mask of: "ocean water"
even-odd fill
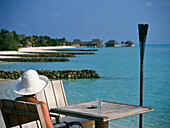
[[[98,71],[96,72],[102,77],[98,79],[73,79],[63,80],[63,82],[66,93],[67,100],[69,105],[74,104],[95,100],[98,98],[102,98],[103,100],[124,103],[136,105],[139,105],[139,65],[140,67],[139,47],[133,47],[135,48],[128,47],[130,48],[99,48],[95,55],[78,55],[74,58],[69,58],[71,62],[57,62],[47,63],[49,62],[41,63],[0,63],[0,70],[10,70],[35,69],[39,70],[43,69],[50,70],[56,70],[79,69],[92,69]],[[170,63],[170,45],[158,45],[156,46],[146,46],[144,64],[144,106],[151,107],[154,109],[154,112],[144,114],[143,123],[145,128],[170,128]],[[137,114],[136,116],[128,117],[111,121],[109,123],[109,128],[137,128],[139,123],[138,121],[139,116]],[[9,98],[14,99],[17,95],[13,93],[12,89],[12,85],[14,81],[8,80],[0,80],[0,98]]]

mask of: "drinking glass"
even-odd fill
[[[102,103],[102,99],[97,99],[97,114],[100,115],[101,115]]]

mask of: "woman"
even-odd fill
[[[42,75],[38,75],[38,73],[34,70],[26,70],[19,79],[18,78],[14,84],[13,89],[15,93],[22,95],[23,96],[15,99],[17,100],[29,102],[40,104],[41,106],[45,121],[47,128],[53,128],[53,125],[51,121],[47,105],[43,102],[36,99],[36,95],[35,94],[39,93],[41,91],[46,88],[49,82],[48,78]]]

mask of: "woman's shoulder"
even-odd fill
[[[22,96],[24,97],[18,97],[14,100],[21,101],[30,102],[35,103],[39,103],[39,101],[32,97],[28,97]]]
[[[20,101],[24,101],[27,102],[36,103],[41,105],[46,106],[46,103],[41,101],[39,101],[35,98],[34,97],[22,96],[23,97],[18,97],[14,100]]]

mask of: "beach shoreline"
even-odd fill
[[[21,57],[13,56],[4,56],[10,54],[16,55],[14,54],[32,54],[30,53],[26,53],[29,52],[45,52],[43,53],[48,52],[56,52],[54,51],[50,51],[50,49],[64,49],[73,48],[77,48],[73,46],[50,46],[48,47],[33,47],[21,48],[20,47],[18,51],[0,51],[0,54],[2,54],[3,56],[0,55],[0,59],[1,58],[19,58]],[[0,63],[8,63],[10,62],[0,61]]]
[[[49,53],[49,49],[62,49],[73,48],[77,48],[73,46],[50,46],[48,47],[33,47],[21,48],[20,47],[18,51],[0,51],[0,54],[27,54],[25,53],[21,53],[24,52],[30,52],[28,51],[41,52],[39,51],[44,52],[48,52],[46,51],[47,49]]]

